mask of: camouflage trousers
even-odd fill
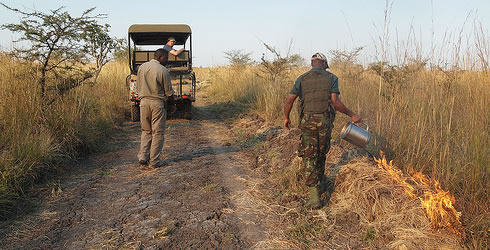
[[[306,115],[301,119],[299,127],[302,132],[298,151],[301,158],[302,156],[306,174],[306,185],[312,187],[319,186],[324,177],[326,155],[330,148],[330,142],[333,123],[329,118],[322,114],[314,114],[312,115]]]

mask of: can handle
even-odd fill
[[[369,133],[369,125],[365,122],[362,123],[365,125],[366,125],[366,129]]]
[[[362,123],[357,123],[358,124],[364,124],[366,127],[366,131],[370,132],[369,131],[369,125],[365,122],[360,122]],[[357,124],[356,123],[350,122],[350,123],[355,125]]]

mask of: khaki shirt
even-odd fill
[[[174,95],[174,91],[172,88],[170,75],[167,69],[156,60],[153,59],[139,66],[137,77],[137,81],[136,90],[138,95],[141,99],[145,98],[158,99],[166,100],[168,96]]]

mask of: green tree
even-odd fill
[[[94,83],[96,83],[99,75],[104,65],[105,65],[115,57],[114,52],[120,51],[122,46],[124,46],[124,39],[113,38],[108,35],[110,26],[109,24],[101,25],[97,23],[89,23],[84,29],[84,34],[82,35],[86,40],[86,46],[87,52],[90,56],[92,61],[94,61],[95,65],[93,75]]]
[[[97,21],[107,16],[103,14],[93,14],[94,8],[87,9],[78,17],[74,17],[65,11],[63,7],[44,13],[36,10],[28,11],[23,11],[0,3],[4,7],[19,14],[21,18],[20,23],[2,24],[0,28],[9,30],[16,33],[21,33],[21,37],[14,42],[22,41],[27,43],[31,46],[27,48],[14,48],[12,54],[21,59],[28,61],[33,62],[39,70],[40,76],[38,82],[40,86],[40,97],[47,102],[48,76],[56,78],[63,78],[62,85],[51,86],[57,93],[66,91],[77,86],[94,75],[94,69],[86,66],[90,61],[89,52],[90,46],[95,44],[90,40],[95,36],[104,41],[108,27],[99,25]],[[102,52],[99,58],[104,57]],[[99,42],[94,43],[99,46]]]
[[[117,39],[117,44],[114,50],[113,55],[114,59],[118,61],[127,61],[128,59],[128,49],[127,40],[123,38],[124,39]],[[133,48],[130,49],[133,50]]]

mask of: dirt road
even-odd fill
[[[263,239],[265,232],[250,196],[243,195],[248,187],[242,182],[248,178],[248,166],[255,159],[235,143],[226,124],[211,107],[197,104],[194,108],[194,119],[190,121],[184,120],[168,120],[164,151],[164,157],[169,165],[153,170],[140,170],[136,157],[139,145],[139,123],[127,123],[123,125],[124,133],[114,140],[111,152],[101,154],[80,161],[70,168],[72,172],[61,178],[58,183],[45,191],[37,209],[13,221],[2,222],[0,232],[0,243],[3,248],[79,249],[124,248],[136,249],[215,248],[233,249],[250,247]]]

